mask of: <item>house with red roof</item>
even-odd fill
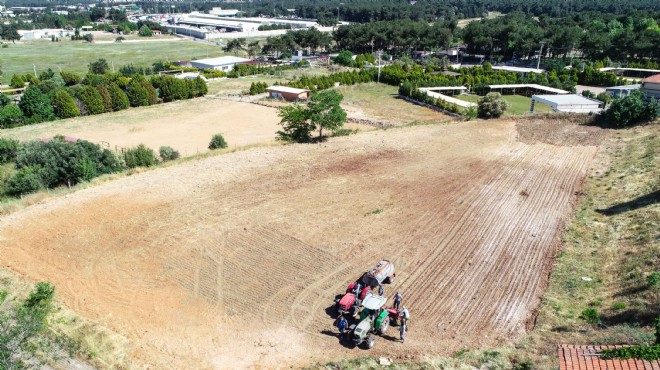
[[[657,74],[642,80],[641,87],[642,91],[646,94],[650,96],[655,98],[660,99],[660,74]]]
[[[612,349],[624,347],[625,346],[606,346],[584,345],[571,345],[563,344],[558,346],[559,370],[660,370],[660,360],[651,361],[632,359],[610,359],[606,360],[601,358],[602,351],[606,349]]]

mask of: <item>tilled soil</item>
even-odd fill
[[[132,339],[132,357],[136,364],[164,368],[206,368],[281,367],[369,354],[399,358],[448,353],[464,346],[494,345],[519,337],[533,317],[576,194],[598,148],[597,140],[575,143],[570,132],[580,133],[585,127],[565,124],[549,144],[523,133],[534,122],[482,121],[437,126],[424,126],[370,132],[317,144],[262,148],[218,156],[127,177],[24,209],[0,221],[0,264],[29,279],[53,281],[64,304],[83,315]],[[397,342],[398,328],[391,328],[369,353],[340,343],[333,325],[334,299],[353,280],[380,258],[393,259],[398,279],[384,290],[388,297],[400,290],[412,315],[405,345]]]

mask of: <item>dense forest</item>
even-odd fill
[[[295,15],[304,18],[316,18],[323,22],[335,22],[338,17],[344,21],[365,23],[373,21],[405,19],[422,21],[432,21],[437,19],[464,18],[473,18],[485,16],[490,11],[506,13],[521,12],[535,16],[559,17],[594,11],[620,15],[635,11],[660,11],[660,3],[656,0],[561,0],[557,1],[535,0],[420,0],[412,2],[405,0],[323,0],[312,1],[307,0],[256,0],[251,2],[241,3],[228,3],[216,1],[185,1],[176,3],[177,9],[208,11],[214,7],[231,8],[238,8],[250,16],[262,14],[269,16],[291,16],[289,9],[295,9]],[[46,0],[7,0],[5,6],[53,6],[53,2]],[[59,5],[93,3],[97,1],[60,0]],[[138,1],[135,3],[145,9],[153,9],[154,1]],[[110,5],[101,1],[100,5]]]

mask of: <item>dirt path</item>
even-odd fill
[[[238,152],[135,175],[25,209],[0,221],[1,264],[32,280],[52,280],[65,304],[83,315],[133,339],[133,360],[159,368],[224,368],[288,366],[368,354],[362,350],[346,348],[337,341],[331,315],[334,296],[376,260],[385,256],[394,259],[399,272],[394,286],[385,286],[388,297],[401,290],[412,317],[406,345],[392,341],[393,337],[380,338],[370,354],[397,357],[446,354],[465,345],[472,347],[499,343],[522,334],[538,303],[566,216],[597,149],[599,129],[562,125],[504,121],[403,128],[338,138],[319,145],[295,145]],[[575,140],[575,133],[586,131],[585,140]],[[527,134],[529,125],[537,125],[534,135]]]

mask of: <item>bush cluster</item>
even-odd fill
[[[656,99],[646,96],[640,90],[634,90],[630,95],[623,97],[614,99],[609,107],[604,113],[602,117],[608,125],[619,127],[624,127],[644,122],[652,121],[660,117],[660,104]]]
[[[208,147],[211,151],[212,150],[227,148],[227,144],[224,138],[221,134],[216,134],[214,135],[213,135]]]
[[[122,167],[116,156],[110,151],[90,142],[82,140],[74,142],[67,142],[61,137],[56,137],[47,142],[37,141],[26,142],[21,144],[4,140],[0,143],[0,155],[8,162],[13,162],[16,172],[7,182],[5,192],[10,195],[19,196],[45,188],[50,188],[62,185],[71,186],[83,181],[88,181],[95,177],[105,174],[120,171]]]
[[[127,168],[144,167],[149,167],[157,164],[158,160],[155,155],[153,150],[147,147],[143,144],[139,144],[136,148],[130,148],[124,152],[124,157],[125,163]]]
[[[261,94],[266,92],[268,87],[268,84],[264,82],[253,82],[250,87],[249,92],[250,95],[254,95]]]

